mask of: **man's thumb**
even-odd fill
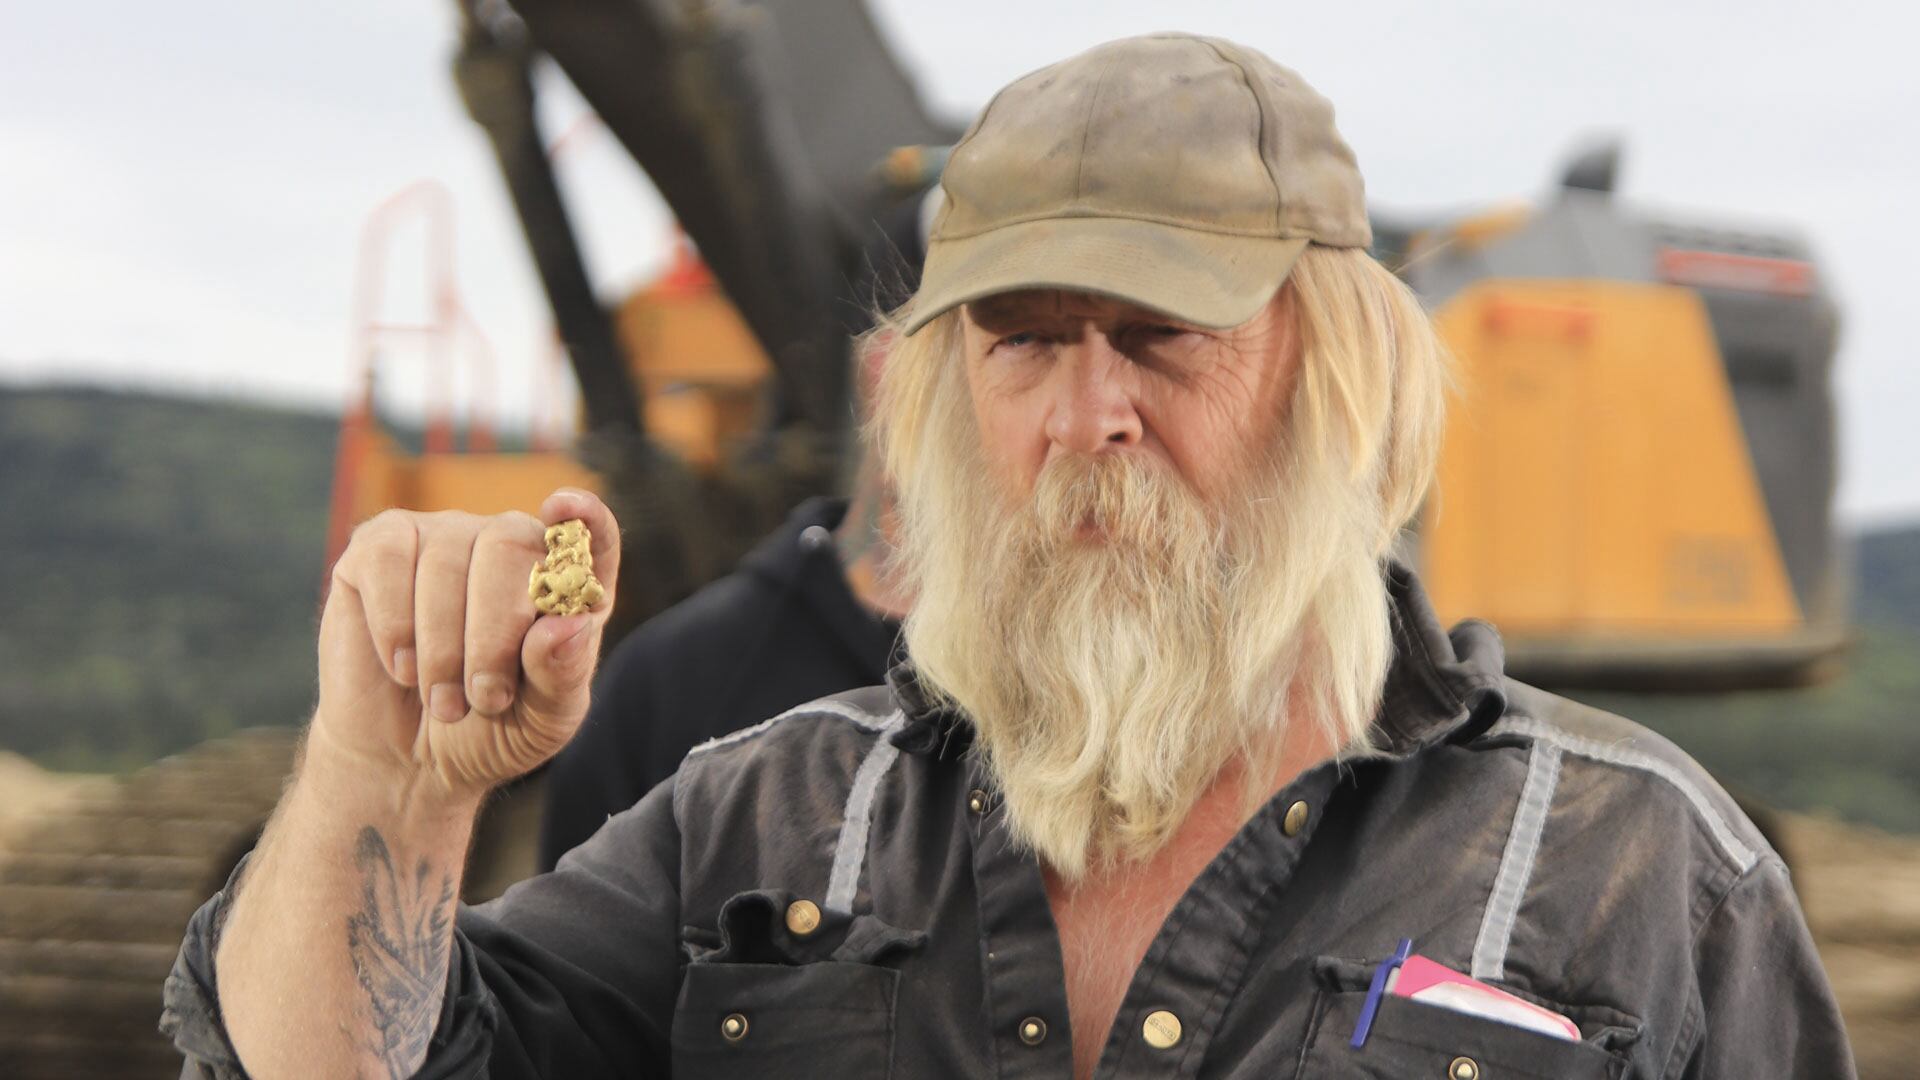
[[[597,657],[598,621],[588,614],[545,616],[535,621],[523,642],[521,661],[523,676],[523,704],[535,714],[545,717],[572,719],[586,708],[589,685]]]

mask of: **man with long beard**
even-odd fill
[[[1413,297],[1370,258],[1360,176],[1322,98],[1262,54],[1221,40],[1161,35],[1113,43],[1018,80],[997,97],[952,155],[920,293],[882,332],[899,334],[880,389],[874,433],[900,492],[908,658],[882,686],[825,699],[694,750],[676,774],[544,875],[475,910],[455,909],[462,851],[485,791],[551,756],[579,724],[603,614],[537,618],[521,590],[544,521],[586,519],[609,591],[618,573],[613,521],[591,495],[558,492],[535,518],[386,515],[360,530],[339,565],[321,629],[321,696],[298,774],[252,861],[196,916],[167,989],[166,1027],[203,1075],[1037,1076],[1826,1077],[1852,1073],[1842,1027],[1782,865],[1724,795],[1683,753],[1637,727],[1502,678],[1498,638],[1482,623],[1443,631],[1392,545],[1431,481],[1446,382],[1444,353]]]

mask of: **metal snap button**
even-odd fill
[[[802,899],[792,902],[786,909],[785,922],[789,931],[797,936],[807,937],[818,928],[821,922],[821,912],[817,905],[809,900]]]
[[[721,1024],[721,1033],[724,1039],[730,1042],[737,1043],[744,1039],[749,1027],[747,1018],[736,1012],[725,1017]]]
[[[971,812],[977,815],[982,814],[986,811],[988,803],[987,793],[981,789],[975,789],[969,794],[968,805]]]
[[[1170,1011],[1159,1010],[1151,1013],[1144,1019],[1142,1033],[1148,1045],[1156,1049],[1170,1049],[1180,1041],[1182,1034],[1182,1024],[1178,1017]]]
[[[1447,1075],[1450,1080],[1479,1080],[1480,1075],[1480,1068],[1474,1060],[1465,1056],[1458,1056],[1449,1064]]]
[[[804,550],[813,551],[818,550],[830,544],[834,538],[832,532],[823,526],[815,524],[807,527],[800,533],[799,540],[800,544]]]
[[[1043,1020],[1037,1017],[1029,1017],[1022,1021],[1018,1028],[1018,1035],[1022,1042],[1029,1046],[1038,1046],[1045,1040],[1047,1033],[1047,1026]]]
[[[1286,836],[1291,837],[1297,836],[1305,827],[1308,821],[1309,809],[1308,804],[1304,801],[1294,801],[1287,810],[1283,822],[1283,830]]]

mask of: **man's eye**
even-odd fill
[[[1148,324],[1142,323],[1128,328],[1124,333],[1124,340],[1131,341],[1131,348],[1147,350],[1185,349],[1200,337],[1190,328],[1167,324]]]
[[[1015,348],[1023,348],[1038,343],[1040,339],[1039,334],[1032,332],[1020,332],[1003,336],[996,344],[998,347]]]

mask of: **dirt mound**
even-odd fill
[[[56,814],[76,801],[98,796],[112,788],[112,778],[91,775],[56,773],[44,770],[22,756],[0,750],[0,791],[6,794],[0,801],[0,853],[4,853],[19,829],[49,815]]]
[[[292,759],[293,733],[287,729],[262,729],[211,742],[126,777],[76,777],[44,772],[17,758],[0,759],[0,781],[6,818],[0,820],[0,1061],[8,1078],[103,1077],[149,1078],[179,1075],[179,1058],[157,1031],[161,987],[191,913],[220,883],[271,812]]]
[[[1786,851],[1803,905],[1847,1022],[1863,1078],[1910,1077],[1920,1056],[1920,840],[1815,817],[1783,815]]]

